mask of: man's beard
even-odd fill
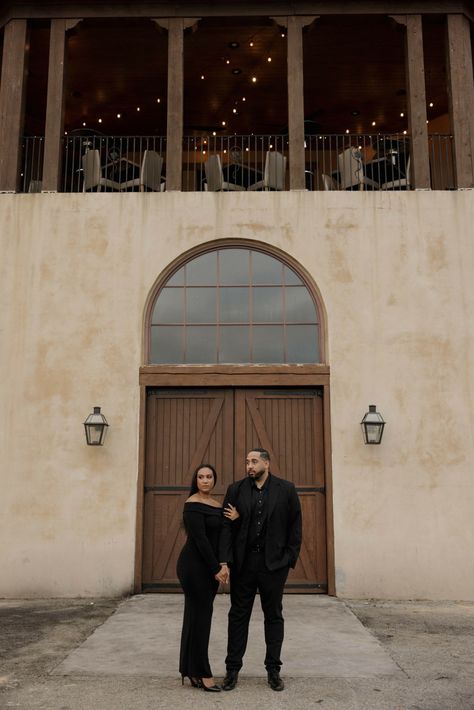
[[[249,472],[248,476],[254,480],[259,480],[265,473],[265,469],[262,469],[264,470],[258,472],[254,472],[252,476]]]

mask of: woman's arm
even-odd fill
[[[196,511],[185,511],[183,515],[188,537],[192,539],[198,549],[199,553],[213,575],[217,574],[220,571],[221,567],[216,557],[213,549],[206,534],[204,514]]]

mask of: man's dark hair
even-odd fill
[[[251,449],[251,451],[254,451],[260,454],[260,456],[262,459],[270,461],[270,455],[268,451],[265,449],[256,447]]]

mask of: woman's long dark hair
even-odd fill
[[[207,463],[203,463],[198,466],[195,471],[191,483],[190,491],[189,495],[191,496],[199,491],[197,484],[197,477],[200,470],[207,468],[211,470],[213,474],[214,482],[213,489],[217,483],[217,474],[215,468],[211,465]]]

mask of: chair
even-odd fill
[[[365,187],[369,186],[375,189],[379,189],[379,184],[364,175],[364,171],[363,164],[360,152],[355,147],[350,147],[338,155],[338,161],[341,189],[351,189],[355,186],[362,191]]]
[[[405,172],[405,177],[401,177],[398,179],[388,181],[382,184],[380,188],[382,190],[400,190],[404,189],[408,190],[411,189],[410,182],[410,155],[407,160]]]
[[[324,188],[325,191],[336,190],[338,189],[337,185],[334,179],[330,176],[326,174],[321,174],[321,176]]]
[[[120,184],[120,189],[125,190],[129,188],[138,187],[142,192],[148,189],[152,191],[164,191],[166,183],[161,181],[161,175],[163,164],[163,158],[155,151],[146,149],[143,154],[139,177],[131,179]]]
[[[247,190],[251,191],[260,190],[284,190],[285,186],[285,174],[287,157],[276,151],[268,151],[266,155],[264,173],[263,179],[249,186]]]
[[[99,150],[95,149],[87,151],[82,158],[83,178],[84,176],[83,187],[84,192],[97,188],[97,192],[101,190],[101,187],[108,188],[119,191],[121,187],[119,183],[102,176],[101,170]]]
[[[31,193],[41,193],[42,189],[42,180],[32,179],[29,183],[28,192]]]
[[[220,157],[219,155],[214,155],[209,157],[204,166],[205,168],[206,182],[208,191],[246,191],[243,186],[227,182],[224,179]]]

